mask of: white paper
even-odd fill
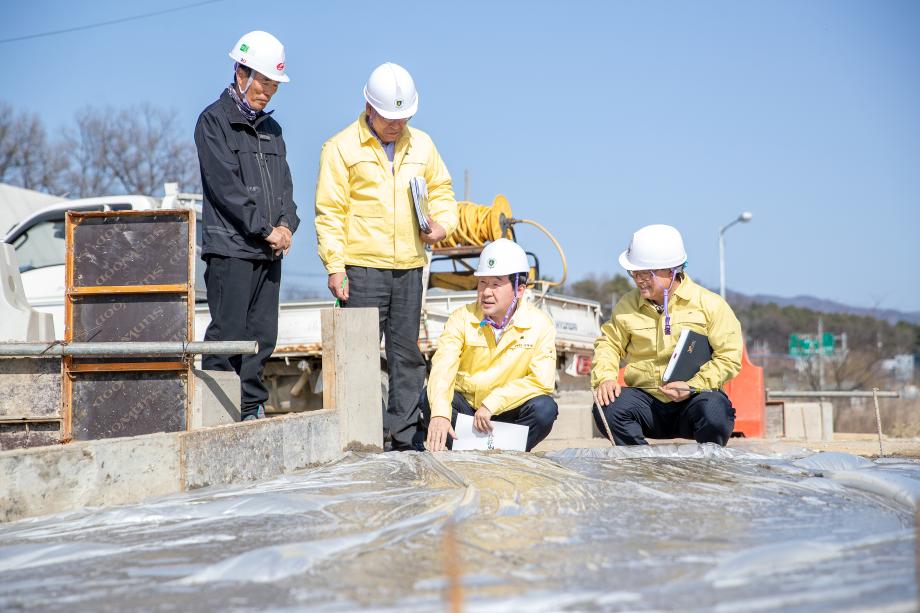
[[[460,413],[457,418],[454,428],[458,438],[453,441],[452,450],[482,450],[495,449],[525,451],[529,428],[526,426],[490,420],[494,430],[490,433],[483,433],[473,429],[473,416]]]
[[[421,231],[427,233],[431,230],[427,220],[428,214],[428,194],[427,185],[424,177],[417,176],[410,179],[410,190],[417,218]]]

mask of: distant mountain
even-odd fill
[[[790,306],[809,309],[820,312],[831,313],[844,313],[862,316],[869,316],[893,324],[899,321],[904,321],[920,326],[920,311],[906,312],[890,309],[874,309],[851,306],[825,299],[809,296],[785,297],[761,294],[750,296],[736,292],[728,291],[728,299],[732,302],[741,302],[774,303],[781,307]]]

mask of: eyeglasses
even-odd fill
[[[636,280],[646,281],[652,279],[656,272],[668,272],[668,269],[658,269],[654,270],[647,270],[629,271],[629,275]]]
[[[398,125],[396,124],[404,125],[408,123],[412,117],[405,118],[399,119],[389,119],[382,116],[376,109],[372,109],[374,117],[379,121],[387,125]]]

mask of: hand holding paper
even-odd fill
[[[473,427],[474,417],[464,414],[458,414],[456,422],[456,430],[457,436],[452,445],[453,450],[481,450],[496,449],[525,451],[526,447],[529,428],[525,426],[491,420],[492,432],[480,432]]]

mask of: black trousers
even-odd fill
[[[208,355],[202,356],[202,367],[206,370],[234,371],[239,375],[241,383],[241,418],[256,414],[259,406],[268,401],[269,393],[262,380],[264,366],[274,350],[277,339],[281,268],[281,261],[252,260],[210,255],[206,257],[205,281],[211,321],[203,339],[207,341],[253,340],[258,342],[258,354],[244,356]]]
[[[493,416],[491,420],[527,426],[529,430],[526,451],[529,451],[543,440],[549,434],[558,415],[558,407],[556,402],[551,396],[541,395],[527,401],[515,408]],[[426,438],[428,425],[431,417],[430,407],[426,387],[419,398],[420,416],[420,429],[415,441],[414,447],[419,450],[424,450],[423,444]],[[476,410],[459,391],[455,391],[452,401],[452,409],[451,426],[455,427],[458,413],[474,416]],[[448,435],[448,448],[452,448],[452,441]]]
[[[349,300],[342,306],[349,308],[377,307],[379,312],[380,335],[385,339],[385,350],[389,383],[387,405],[383,420],[385,432],[389,433],[394,449],[409,449],[418,427],[418,413],[417,400],[426,375],[426,362],[418,346],[422,291],[422,268],[401,270],[381,269],[353,266],[347,266]]]
[[[666,403],[640,389],[624,387],[619,397],[602,408],[613,435],[616,445],[647,445],[646,437],[660,439],[683,438],[695,440],[699,443],[711,442],[724,446],[728,441],[734,428],[735,412],[727,395],[720,391],[699,393],[683,401]],[[597,428],[606,436],[606,431],[599,417],[598,408],[595,403],[592,410]]]

